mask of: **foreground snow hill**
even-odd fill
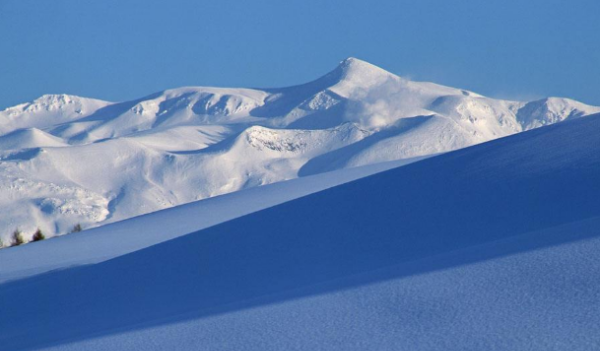
[[[0,111],[0,237],[6,240],[15,228],[19,227],[29,239],[38,225],[49,236],[66,233],[77,223],[89,228],[194,201],[257,186],[333,170],[431,155],[458,149],[541,126],[600,112],[598,108],[567,99],[551,98],[528,102],[507,101],[488,98],[469,91],[404,79],[361,60],[349,58],[323,77],[299,86],[275,89],[255,89],[188,87],[168,90],[135,100],[116,103],[65,95],[46,95],[34,101]]]
[[[167,209],[87,230],[78,234],[58,237],[33,244],[14,247],[9,250],[0,251],[0,283],[23,278],[53,270],[105,261],[120,256],[245,215],[360,178],[417,161],[418,158],[381,163],[330,172],[243,190]]]
[[[600,344],[600,283],[597,278],[600,271],[600,145],[597,141],[600,125],[600,114],[530,131],[428,159],[350,182],[100,263],[54,271],[0,284],[0,345],[7,350],[158,350],[173,349],[206,350],[545,350],[595,350]]]

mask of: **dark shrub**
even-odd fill
[[[25,243],[25,240],[23,236],[21,231],[18,228],[13,232],[12,237],[12,241],[11,246],[18,246]]]
[[[44,234],[42,233],[41,229],[38,228],[36,232],[34,234],[32,238],[32,241],[37,241],[44,240],[45,238]]]

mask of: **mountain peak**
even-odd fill
[[[109,102],[107,101],[75,95],[65,94],[45,94],[33,100],[30,104],[55,104],[66,105],[75,103],[90,102],[95,102],[99,103],[108,104]]]
[[[366,88],[379,84],[389,79],[397,79],[397,76],[383,69],[365,61],[352,57],[348,57],[339,63],[337,67],[324,77],[330,87],[337,93],[346,96],[348,92],[357,87]]]
[[[62,94],[45,94],[34,100],[33,103],[51,103],[68,104],[82,99],[79,97],[74,95]]]
[[[343,60],[339,63],[339,67],[344,67],[342,68],[351,67],[356,67],[360,66],[369,67],[373,67],[379,69],[381,69],[380,68],[366,61],[353,57],[347,57],[347,58]]]
[[[394,76],[393,74],[383,69],[368,62],[353,57],[349,57],[340,62],[340,63],[335,70],[342,74],[342,78],[349,79],[355,78],[358,76],[365,77],[374,77],[383,75],[386,76]]]

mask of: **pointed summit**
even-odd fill
[[[347,96],[347,93],[358,87],[364,88],[368,88],[391,79],[395,80],[400,78],[399,77],[383,69],[365,61],[353,57],[349,57],[339,63],[335,69],[321,79],[327,81],[331,89],[342,96]]]
[[[340,74],[340,78],[346,80],[352,80],[356,79],[363,80],[385,77],[384,78],[396,77],[395,75],[379,67],[365,61],[352,57],[350,57],[340,62],[336,70]]]
[[[353,57],[349,57],[339,62],[338,68],[346,72],[358,70],[365,71],[372,71],[389,73],[381,68],[370,63],[366,61]]]

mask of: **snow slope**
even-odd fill
[[[0,283],[11,280],[20,279],[52,270],[100,262],[132,252],[236,218],[338,185],[373,174],[420,160],[420,158],[381,163],[330,172],[248,189],[182,205],[91,229],[72,235],[61,236],[31,245],[24,245],[0,251]]]
[[[0,284],[0,343],[6,350],[96,350],[179,349],[202,350],[387,350],[594,350],[600,343],[600,289],[597,277],[600,270],[600,182],[600,143],[596,140],[600,129],[600,114],[515,135],[421,161],[346,183],[96,264],[63,269]],[[50,241],[21,247],[21,252],[48,245]]]
[[[361,60],[349,58],[323,77],[303,85],[274,89],[187,87],[168,90],[135,100],[115,103],[64,95],[47,95],[30,103],[19,105],[0,112],[0,228],[0,238],[6,239],[17,226],[29,237],[39,225],[48,236],[67,233],[77,222],[88,228],[239,190],[329,171],[436,154],[465,147],[541,126],[600,112],[600,108],[565,99],[552,98],[531,102],[496,100],[463,90],[404,79]]]

